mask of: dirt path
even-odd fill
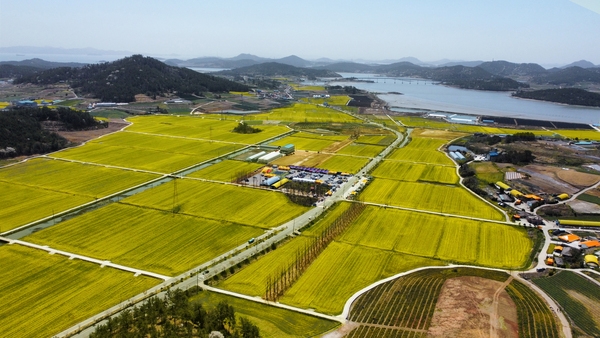
[[[490,338],[498,338],[498,332],[497,327],[500,321],[498,308],[499,306],[499,298],[501,293],[510,283],[513,279],[513,276],[511,276],[495,291],[492,302],[492,311],[490,314]]]

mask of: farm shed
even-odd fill
[[[565,246],[562,251],[562,257],[566,259],[572,259],[572,258],[577,256],[580,254],[580,250],[573,248],[574,247]]]
[[[600,222],[596,221],[592,221],[574,220],[558,220],[558,224],[563,225],[575,226],[594,227],[600,227]]]
[[[587,255],[584,257],[584,261],[587,266],[591,268],[598,268],[600,265],[598,257],[597,257],[593,255]]]
[[[543,225],[543,220],[541,217],[532,215],[530,215],[526,218],[529,223],[536,225]]]
[[[554,257],[554,261],[555,265],[559,267],[563,267],[565,266],[564,261],[561,257]]]
[[[557,198],[561,200],[565,200],[569,198],[569,195],[566,193],[564,193],[557,196]]]
[[[270,186],[281,180],[281,178],[279,176],[275,176],[268,179],[264,182],[264,185],[269,186]]]
[[[267,153],[264,151],[260,151],[262,152],[257,153],[246,158],[247,161],[255,161],[259,158],[265,155]]]
[[[548,265],[554,265],[554,259],[552,257],[548,257],[545,262]]]
[[[506,184],[500,181],[498,181],[497,183],[496,181],[496,186],[500,189],[506,190],[511,189],[509,188],[511,187]]]
[[[259,158],[258,157],[258,162],[263,163],[268,163],[274,160],[283,156],[284,155],[277,151],[276,152],[272,152],[265,155]]]
[[[515,197],[518,197],[523,196],[523,192],[522,194],[521,192],[514,189],[510,191],[510,194]]]
[[[599,248],[600,248],[600,241],[592,240],[586,240],[588,241],[583,241],[579,244],[581,249],[585,251],[587,253],[592,253]]]
[[[294,144],[289,144],[285,145],[280,148],[280,152],[286,155],[287,155],[291,154],[295,152],[295,148]]]
[[[559,239],[564,242],[570,243],[581,240],[582,239],[578,236],[573,234],[569,234],[571,233],[560,236],[559,235]]]
[[[277,189],[284,185],[285,184],[290,181],[289,179],[285,178],[284,178],[279,181],[273,184],[272,185],[273,188]]]
[[[506,194],[499,194],[498,196],[501,201],[504,202],[510,202],[515,201],[513,200],[515,199],[510,196]]]
[[[533,200],[539,201],[543,199],[542,198],[534,194],[526,194],[528,195],[524,195],[523,197],[528,199]]]
[[[558,245],[554,247],[554,251],[561,252],[562,252],[563,248],[563,246]]]

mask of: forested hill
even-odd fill
[[[513,96],[530,99],[548,101],[573,105],[589,106],[600,107],[600,94],[591,92],[577,88],[565,88],[561,89],[552,89],[529,91],[519,91],[513,94]]]
[[[14,83],[25,83],[48,84],[60,82],[68,82],[78,94],[95,97],[103,101],[116,102],[134,102],[136,94],[145,94],[152,97],[175,92],[179,94],[200,94],[208,92],[246,91],[250,88],[242,84],[217,77],[200,73],[186,68],[173,67],[153,58],[136,55],[112,62],[89,65],[80,68],[64,67],[51,69],[17,79]]]
[[[84,130],[104,127],[86,112],[81,112],[66,108],[51,109],[46,107],[41,108],[27,108],[11,110],[0,113],[0,158],[14,157],[23,155],[40,154],[58,150],[67,146],[69,142],[57,134],[48,130],[43,125],[52,124],[54,129],[71,130]]]
[[[303,68],[275,62],[268,62],[246,67],[237,68],[230,70],[219,72],[216,74],[234,76],[240,76],[244,75],[251,76],[296,76],[312,78],[323,77],[342,77],[333,71],[322,69]]]

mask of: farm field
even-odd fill
[[[389,338],[417,338],[426,337],[426,334],[421,332],[415,331],[397,329],[391,328],[387,328],[372,326],[361,325],[354,329],[347,335],[344,337],[351,338],[376,337]]]
[[[373,145],[358,143],[351,143],[343,148],[336,153],[339,154],[343,154],[355,156],[375,157],[386,148],[383,146]]]
[[[231,160],[225,160],[189,174],[188,177],[192,177],[225,182],[234,182],[242,173],[245,174],[253,172],[264,166],[263,164]]]
[[[410,127],[420,128],[443,129],[457,132],[472,133],[481,132],[479,133],[494,134],[512,134],[522,132],[532,132],[537,135],[553,136],[554,132],[553,131],[539,130],[529,130],[506,128],[500,128],[488,126],[483,126],[459,124],[450,123],[436,119],[430,119],[419,117],[398,116],[400,117],[395,117],[395,119]]]
[[[193,165],[209,158],[202,159],[191,155],[180,154],[154,150],[114,146],[107,146],[95,143],[89,143],[84,146],[70,149],[52,154],[52,157],[120,167],[125,168],[144,170],[160,173],[170,173]]]
[[[495,220],[505,220],[504,216],[501,212],[475,196],[462,187],[425,183],[406,182],[379,178],[376,178],[369,184],[365,190],[358,195],[361,201],[390,205],[408,208],[451,214]]]
[[[358,245],[425,257],[430,257],[447,261],[507,269],[523,267],[532,249],[532,242],[523,229],[500,224],[475,221],[393,209],[388,209],[372,206],[368,206],[355,222],[338,240],[347,244]]]
[[[560,135],[564,137],[573,139],[577,138],[580,140],[600,140],[600,132],[599,132],[595,130],[552,130],[552,132],[553,132]]]
[[[283,146],[289,144],[294,144],[296,151],[302,150],[309,151],[321,151],[335,143],[336,141],[321,138],[317,137],[312,138],[304,137],[299,137],[295,135],[286,137],[277,141],[270,143],[270,145],[277,146]]]
[[[312,97],[302,98],[301,101],[306,102],[313,104],[321,104],[326,103],[332,106],[346,106],[348,102],[352,99],[348,96],[344,95],[334,95],[328,98],[314,98]]]
[[[57,255],[50,255],[43,251],[31,249],[17,245],[2,245],[0,249],[0,259],[3,263],[0,272],[0,301],[3,305],[0,309],[0,329],[3,337],[48,337],[58,333],[83,320],[160,283],[158,280],[141,276],[136,277],[131,273],[109,268],[101,268],[97,265],[80,261]]]
[[[374,177],[413,182],[421,181],[430,182],[437,182],[447,184],[457,184],[459,180],[455,168],[450,166],[430,165],[423,164],[389,160],[383,160],[372,173]]]
[[[262,125],[258,128],[263,131],[253,134],[241,134],[232,132],[239,122],[234,121],[240,119],[236,115],[235,120],[221,120],[211,117],[167,116],[155,116],[142,116],[129,118],[128,120],[133,123],[125,130],[130,131],[142,132],[154,134],[179,136],[209,140],[234,142],[246,144],[253,144],[271,138],[289,131],[289,128],[282,126],[272,126]]]
[[[153,208],[164,211],[173,211],[175,183],[177,182],[176,206],[180,214],[184,214],[228,222],[265,228],[270,228],[288,221],[309,209],[293,203],[283,194],[275,191],[243,187],[186,179],[179,179],[121,200],[122,203],[145,207]]]
[[[376,145],[387,146],[397,139],[395,135],[390,134],[388,135],[365,135],[359,136],[357,140],[354,142],[358,143],[371,144]]]
[[[112,194],[143,183],[159,177],[153,174],[129,171],[92,165],[40,158],[35,158],[9,167],[0,168],[0,181],[7,183],[13,183],[22,186],[26,186],[97,198]]]
[[[259,327],[261,336],[265,338],[294,337],[314,337],[324,333],[330,331],[339,326],[339,323],[275,307],[221,294],[215,292],[203,291],[199,295],[192,298],[191,301],[198,301],[202,303],[205,309],[210,309],[223,300],[235,308],[236,314],[245,317],[250,320]]]
[[[508,292],[518,309],[518,317],[519,337],[523,337],[527,338],[532,337],[560,337],[559,331],[555,317],[546,304],[534,291],[517,280],[513,280],[506,288],[507,293]]]
[[[504,181],[504,173],[499,170],[494,163],[490,162],[477,162],[468,164],[475,170],[477,178],[488,183],[495,183],[499,181]]]
[[[0,210],[0,217],[2,221],[0,225],[0,232],[4,232],[26,224],[78,206],[94,200],[94,197],[71,194],[55,191],[47,190],[40,188],[30,187],[16,183],[6,183],[0,181],[0,202],[3,207]]]
[[[357,246],[333,241],[294,285],[288,291],[280,300],[283,303],[304,308],[313,308],[317,311],[330,314],[339,314],[342,310],[345,303],[354,293],[378,280],[391,276],[400,272],[407,271],[421,266],[442,265],[440,261],[427,258],[395,253],[383,250]]]
[[[450,141],[457,138],[469,135],[466,133],[447,130],[428,129],[416,128],[411,132],[410,136],[414,138],[428,138],[441,139],[445,140]]]
[[[104,207],[27,236],[24,240],[58,249],[141,269],[171,276],[175,276],[212,259],[217,256],[247,242],[249,239],[264,233],[262,229],[195,217],[181,215],[168,212],[114,203]]]
[[[569,271],[559,271],[554,276],[536,279],[532,281],[553,298],[558,303],[580,330],[590,336],[600,336],[600,287],[585,278]]]
[[[385,283],[381,284],[365,293],[354,301],[348,319],[354,322],[367,324],[382,325],[390,328],[403,329],[428,330],[434,317],[440,295],[447,280],[463,277],[472,277],[481,278],[485,282],[491,281],[502,282],[508,278],[507,273],[467,268],[456,268],[452,269],[430,269],[418,271]],[[479,305],[475,299],[470,299],[470,305]],[[464,318],[456,318],[458,322]]]
[[[294,90],[299,91],[325,91],[325,87],[323,86],[309,86],[311,85],[304,86],[296,84],[291,83],[290,85]]]
[[[428,163],[432,164],[445,165],[449,166],[454,165],[454,162],[442,152],[435,150],[412,148],[407,146],[403,148],[399,148],[393,151],[387,158],[389,160],[394,160],[412,162]]]
[[[363,122],[349,115],[342,113],[330,108],[308,104],[297,103],[289,107],[275,109],[267,113],[247,115],[246,114],[245,119],[250,120],[265,120],[291,122],[322,122],[345,123],[354,122],[361,123]]]

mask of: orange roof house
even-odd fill
[[[572,234],[569,233],[558,237],[561,241],[570,243],[572,242],[581,240],[581,238],[579,236]]]

